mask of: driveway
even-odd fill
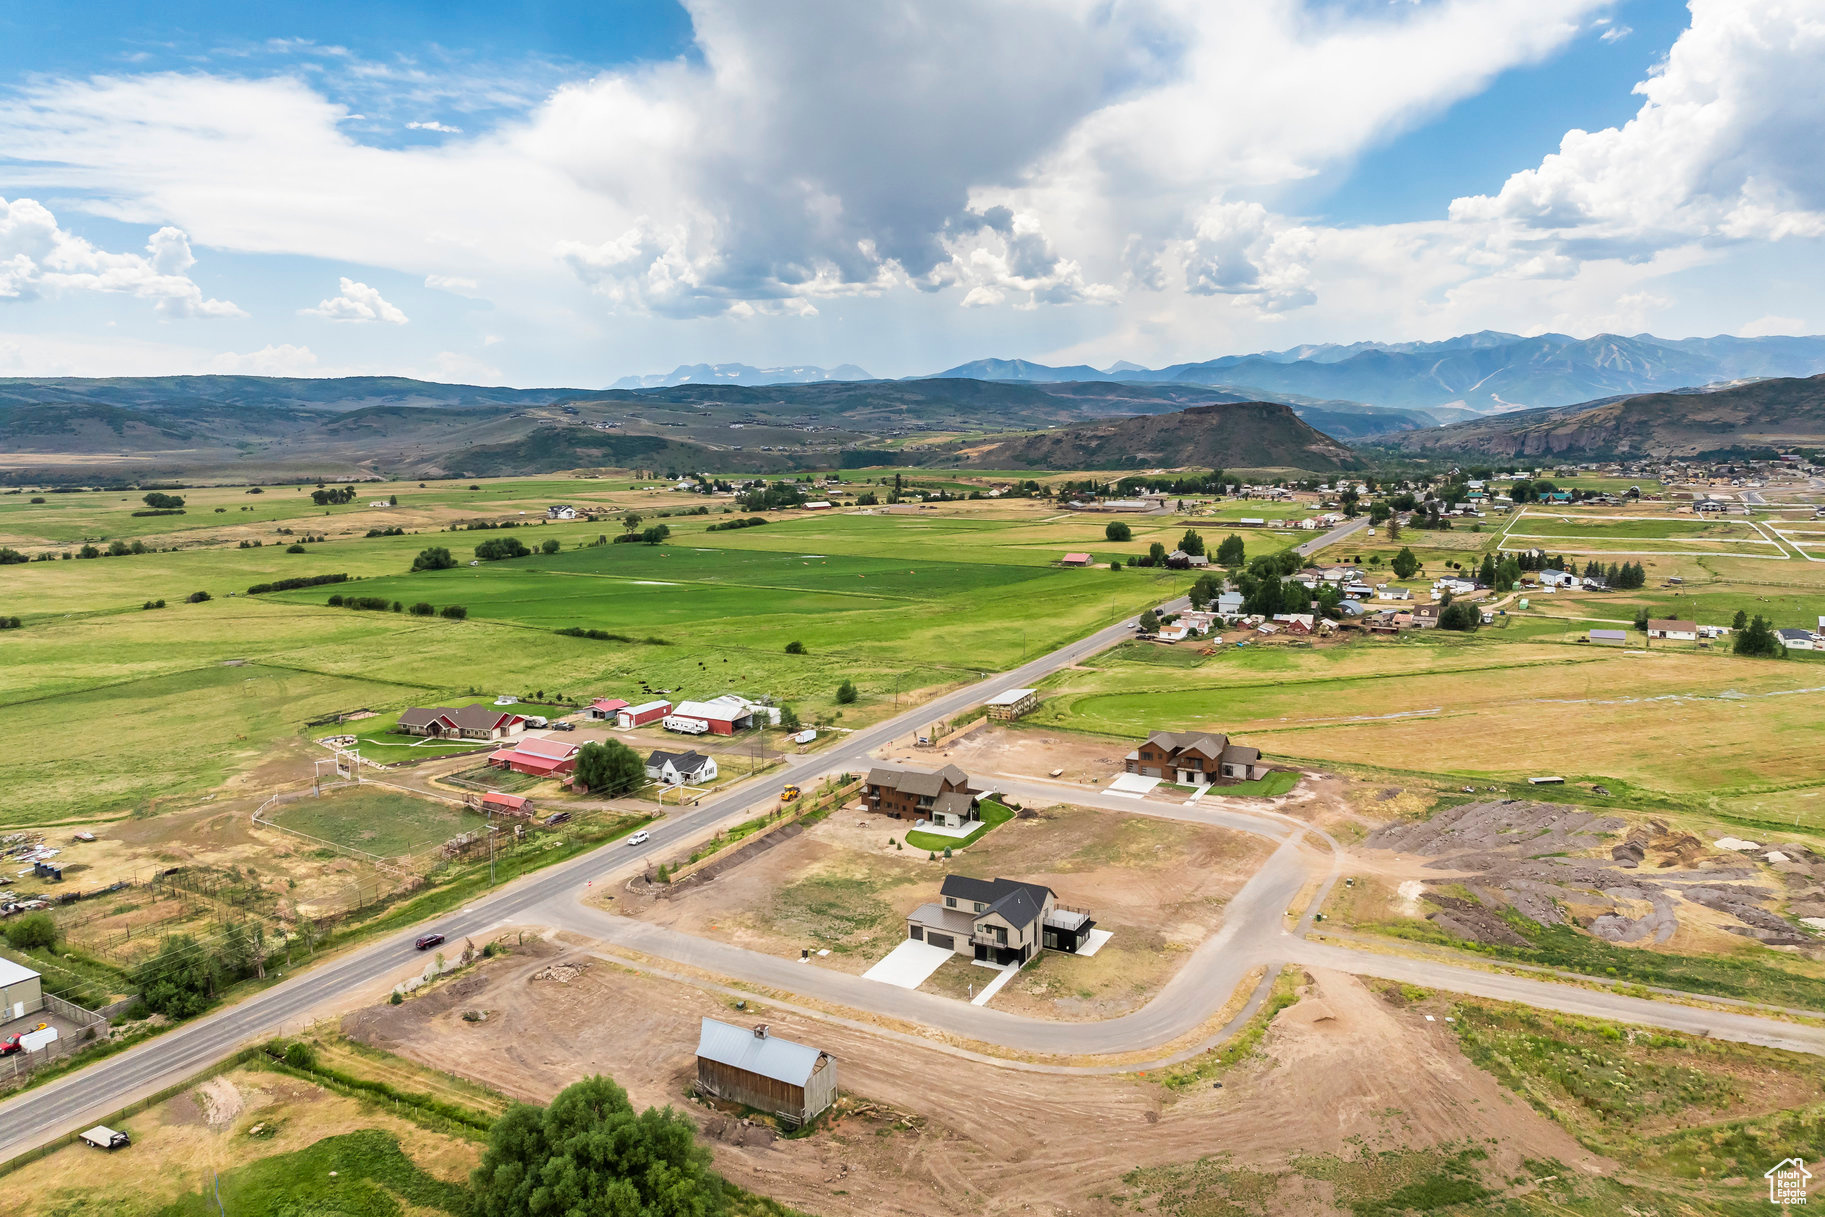
[[[886,956],[863,974],[863,978],[911,990],[916,989],[956,953],[952,950],[932,945],[926,942],[908,939],[901,942]]]

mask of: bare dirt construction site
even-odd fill
[[[508,956],[400,1006],[378,1005],[347,1016],[342,1029],[353,1038],[529,1101],[543,1102],[579,1076],[602,1072],[626,1087],[636,1105],[671,1105],[690,1112],[713,1144],[718,1168],[737,1184],[816,1214],[1033,1213],[1037,1214],[1218,1213],[1228,1208],[1168,1204],[1164,1196],[1209,1157],[1283,1182],[1249,1212],[1341,1213],[1331,1182],[1288,1171],[1292,1155],[1327,1156],[1345,1164],[1398,1149],[1430,1162],[1472,1142],[1488,1153],[1481,1167],[1494,1179],[1525,1174],[1522,1159],[1555,1160],[1571,1171],[1595,1174],[1612,1168],[1464,1059],[1444,1022],[1387,1001],[1350,977],[1325,973],[1301,982],[1302,999],[1276,1016],[1254,1054],[1177,1090],[1142,1075],[1066,1075],[990,1064],[758,1003],[738,1012],[729,998],[606,963],[547,942],[528,942]],[[772,1034],[813,1045],[837,1057],[841,1098],[836,1114],[802,1137],[788,1138],[690,1099],[699,1019],[769,1023]]]
[[[1220,925],[1224,906],[1267,857],[1271,843],[1247,833],[1101,810],[1055,807],[1008,821],[948,860],[911,847],[896,848],[911,822],[840,810],[804,831],[721,869],[711,878],[666,886],[634,879],[604,903],[607,908],[703,937],[795,959],[804,948],[821,953],[817,965],[858,973],[873,965],[905,938],[904,917],[919,905],[936,899],[946,874],[1015,878],[1052,887],[1063,904],[1091,909],[1098,927],[1114,935],[1093,957],[1046,952],[995,997],[995,1008],[1058,1019],[1102,1019],[1139,1007],[1176,971],[1188,953]],[[942,968],[926,985],[945,992],[991,975],[961,959]]]
[[[1569,806],[1508,799],[1452,807],[1424,821],[1387,826],[1367,836],[1353,857],[1375,871],[1380,882],[1363,882],[1338,906],[1346,921],[1367,922],[1422,917],[1466,940],[1521,945],[1523,941],[1501,913],[1509,909],[1542,926],[1573,924],[1601,940],[1700,954],[1729,954],[1764,946],[1782,948],[1804,959],[1824,956],[1817,938],[1793,922],[1825,911],[1825,858],[1792,840],[1764,843],[1725,837],[1710,842],[1657,818],[1631,824],[1619,816],[1595,814]]]

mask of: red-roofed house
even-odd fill
[[[484,811],[499,814],[522,816],[530,815],[529,799],[525,796],[496,792],[489,792],[482,797],[482,804]]]
[[[574,772],[576,755],[580,750],[580,745],[546,738],[527,737],[520,740],[513,749],[495,752],[489,758],[489,765],[533,776],[547,777]]]
[[[1058,564],[1069,567],[1087,567],[1092,564],[1093,558],[1089,553],[1079,552],[1073,552],[1065,554]]]
[[[616,698],[595,698],[586,709],[585,713],[589,719],[597,721],[614,719],[618,711],[629,706],[627,701]]]

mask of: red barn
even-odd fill
[[[529,737],[520,740],[514,749],[496,752],[490,756],[489,763],[494,766],[533,776],[547,777],[574,772],[579,745],[551,739]]]
[[[620,708],[615,713],[617,725],[620,729],[630,729],[659,721],[671,712],[673,706],[669,701],[657,700],[634,706]]]
[[[525,796],[495,792],[489,792],[482,797],[482,805],[484,810],[492,813],[519,816],[530,816],[529,799]]]

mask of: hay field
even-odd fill
[[[1546,773],[1624,788],[1685,805],[1748,808],[1745,801],[1819,777],[1815,744],[1825,720],[1825,665],[1738,659],[1725,654],[1656,649],[1641,655],[1484,633],[1468,638],[1414,638],[1336,648],[1228,650],[1187,671],[1113,662],[1060,676],[1048,688],[1043,721],[1131,739],[1150,730],[1207,728],[1229,732],[1275,759],[1336,763],[1481,781],[1511,782]],[[1814,807],[1794,808],[1809,821]]]

